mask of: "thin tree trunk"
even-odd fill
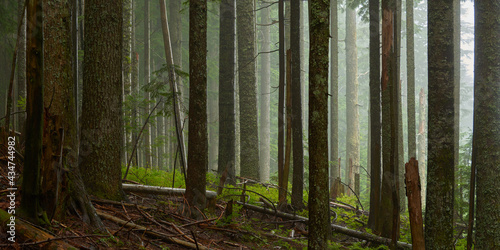
[[[352,166],[354,169],[348,173],[354,173],[349,176],[348,185],[359,195],[359,183],[356,183],[355,175],[359,175],[359,123],[358,100],[357,59],[356,32],[356,9],[349,5],[346,10],[346,37],[345,41],[346,51],[346,119],[347,126],[346,141],[346,161],[348,162],[352,159],[353,163]],[[351,189],[348,190],[348,195],[352,195]]]
[[[169,69],[169,81],[170,89],[172,93],[177,93],[178,91],[177,77],[174,68],[175,68],[173,56],[174,56],[172,49],[171,41],[169,31],[169,26],[167,21],[166,8],[165,0],[160,0],[160,6],[162,26],[165,54],[166,56],[167,66]],[[183,133],[181,129],[182,114],[180,111],[180,101],[178,95],[174,94],[173,102],[174,110],[174,115],[176,131],[177,143],[179,148],[179,152],[181,167],[185,170],[187,166],[187,162],[185,153],[185,149],[184,138]]]
[[[260,121],[260,167],[260,179],[263,183],[269,181],[270,171],[270,97],[271,93],[270,84],[270,53],[264,53],[260,55],[261,65],[260,73],[261,77],[260,106],[261,110]],[[261,29],[262,39],[261,52],[266,52],[270,51],[270,27],[267,25],[263,25]],[[269,8],[265,8],[261,10],[261,24],[267,24],[271,22],[269,17],[270,13]]]
[[[24,15],[25,12],[24,1],[18,1],[18,22],[22,22],[22,25],[20,29],[20,33],[17,35],[20,40],[17,55],[17,99],[26,98],[26,18]],[[17,122],[18,126],[17,130],[20,131],[24,128],[25,124],[26,116],[24,112],[17,114]]]
[[[414,43],[414,21],[413,14],[414,10],[413,5],[413,0],[406,0],[406,28],[407,38],[406,42],[407,50],[407,99],[408,133],[408,158],[416,157],[416,131],[415,94],[415,66]]]
[[[330,3],[330,31],[331,35],[330,48],[331,57],[330,86],[331,97],[330,106],[331,113],[330,118],[331,129],[330,136],[330,186],[331,190],[336,179],[341,177],[338,175],[340,166],[337,159],[339,158],[338,149],[338,140],[339,142],[338,133],[338,59],[338,0],[332,0]],[[331,197],[337,197],[340,193],[331,193]],[[339,191],[339,188],[334,189]]]
[[[150,25],[149,16],[150,10],[149,12],[150,0],[145,0],[144,17],[144,80],[143,84],[145,85],[149,84],[150,80]],[[143,145],[144,146],[145,168],[151,167],[152,161],[152,151],[151,142],[152,132],[151,125],[147,124],[145,129]],[[150,94],[148,91],[144,91],[144,97],[146,104],[145,109],[148,114],[151,108],[149,103],[150,99]]]
[[[220,32],[219,41],[220,45],[219,66],[219,147],[218,174],[222,175],[227,168],[228,177],[228,183],[236,184],[235,176],[236,158],[235,146],[236,141],[235,134],[235,69],[236,62],[235,57],[235,24],[236,6],[235,0],[222,0],[220,6]]]
[[[422,204],[424,210],[426,201],[426,194],[427,180],[426,175],[427,177],[426,158],[426,136],[425,127],[426,123],[425,100],[425,95],[423,87],[419,94],[419,124],[417,137],[418,141],[418,152],[419,172],[422,174],[420,175],[422,186]]]
[[[285,122],[284,118],[285,92],[285,39],[284,16],[284,0],[279,0],[278,12],[279,26],[279,89],[278,112],[278,154],[277,158],[278,164],[278,182],[281,184],[285,174],[284,170],[285,166],[284,142],[285,136]],[[284,189],[283,190],[280,185],[278,201],[286,200],[286,193]]]
[[[300,77],[301,73],[300,48],[300,29],[300,0],[292,0],[291,5],[291,83],[292,115],[291,119],[293,135],[293,179],[291,204],[296,209],[301,209],[304,207],[303,202],[303,184],[304,180],[303,175],[304,171],[303,160],[304,162],[303,151],[302,104],[301,87],[302,83]]]
[[[381,191],[381,135],[380,98],[380,33],[379,29],[380,25],[380,4],[378,0],[370,0],[369,4],[370,24],[370,145],[370,163],[369,165],[371,170],[370,187],[370,214],[368,222],[368,226],[374,231],[378,231],[380,228],[380,220],[376,219],[380,216],[381,209],[380,205]]]

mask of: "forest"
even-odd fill
[[[0,0],[0,249],[390,249],[500,249],[500,17],[500,1],[442,0],[25,0]]]

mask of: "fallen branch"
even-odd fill
[[[378,236],[364,232],[353,230],[348,228],[333,224],[331,225],[332,230],[338,233],[341,233],[353,237],[377,243],[389,245],[391,243],[391,239],[386,238]],[[253,210],[259,212],[271,215],[274,215],[282,218],[294,220],[301,219],[306,225],[308,222],[308,218],[292,214],[276,211],[271,210],[248,204],[239,202],[237,204],[241,205],[245,208]],[[397,242],[397,246],[400,248],[410,248],[411,250],[412,245],[407,243],[401,242]]]
[[[156,186],[141,185],[129,184],[122,184],[123,190],[126,192],[147,193],[145,194],[171,195],[182,196],[185,194],[185,189],[177,188],[162,187]],[[207,199],[215,199],[217,196],[216,192],[207,190],[206,195]]]
[[[208,250],[209,249],[201,245],[197,245],[178,239],[170,237],[164,234],[133,223],[125,221],[111,215],[104,213],[100,211],[96,211],[97,213],[101,218],[109,220],[114,222],[120,225],[124,225],[129,228],[144,231],[144,235],[145,234],[165,240],[170,242],[176,244],[193,249],[204,249]]]
[[[44,240],[34,242],[22,243],[15,244],[24,247],[28,246],[32,246],[46,243],[54,241],[59,241],[71,239],[80,238],[102,237],[109,237],[109,235],[77,235],[75,236],[70,236],[60,237],[56,237]],[[0,247],[3,247],[12,246],[12,244],[0,244]]]

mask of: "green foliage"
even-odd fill
[[[148,168],[130,168],[128,174],[127,179],[141,183],[145,185],[181,188],[185,188],[184,177],[180,171],[176,171],[175,176],[175,180],[173,172],[169,172],[161,170],[157,170]],[[122,173],[124,173],[126,169],[122,169]]]
[[[18,99],[17,103],[17,107],[23,111],[27,110],[26,109],[26,98],[21,96],[19,96]]]

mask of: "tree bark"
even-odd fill
[[[300,43],[301,38],[300,35],[300,12],[301,12],[299,0],[292,0],[291,3],[291,75],[291,98],[292,114],[291,121],[293,137],[293,179],[291,204],[296,209],[301,209],[304,207],[303,202],[303,184],[304,180],[303,175],[304,171],[303,160],[304,162],[303,151],[303,144],[302,111],[302,104],[301,87],[302,83],[300,77],[301,72]]]
[[[358,100],[357,60],[356,31],[356,11],[354,6],[347,6],[346,13],[346,37],[345,41],[346,51],[346,122],[347,126],[346,139],[346,165],[350,166],[348,162],[352,159],[353,174],[349,176],[348,184],[358,195],[360,190],[355,188],[360,186],[355,182],[355,175],[359,173],[359,123]],[[349,189],[347,193],[348,195],[352,195],[352,191]],[[352,173],[350,169],[348,173]]]
[[[122,55],[122,1],[87,0],[85,4],[86,8],[85,17],[86,31],[84,41],[85,48],[84,61],[84,78],[82,112],[81,119],[80,154],[79,165],[86,188],[89,193],[100,197],[115,200],[123,199],[123,192],[121,188],[121,165],[120,156],[123,149],[121,144],[123,131],[122,94],[122,75],[121,71]]]
[[[219,67],[219,147],[218,174],[222,175],[227,167],[228,175],[228,183],[232,184],[236,184],[235,175],[235,155],[235,104],[235,67],[236,63],[235,52],[235,25],[236,5],[235,0],[222,0],[220,6],[220,33],[219,40],[220,44]]]
[[[26,106],[27,116],[25,156],[21,194],[22,197],[20,210],[31,221],[37,224],[49,223],[44,210],[40,203],[41,167],[42,147],[43,125],[43,32],[42,22],[43,5],[41,0],[29,0],[27,6],[27,56],[26,60],[27,94],[27,104]]]
[[[143,84],[146,85],[151,81],[150,74],[150,22],[149,17],[150,1],[146,0],[144,10],[144,80]],[[151,146],[152,142],[151,138],[152,134],[151,124],[147,123],[143,136],[144,158],[144,166],[147,168],[152,167],[152,148]],[[144,91],[144,99],[146,103],[145,109],[148,114],[151,108],[149,102],[150,100],[150,94],[148,91]]]
[[[368,222],[368,226],[374,231],[377,231],[380,227],[380,221],[376,219],[380,216],[381,208],[380,204],[381,192],[381,133],[380,100],[380,33],[379,29],[380,19],[380,4],[378,0],[369,0],[370,16],[370,145],[370,167],[371,171],[370,180],[370,214]]]
[[[270,82],[270,71],[271,67],[270,62],[270,53],[264,53],[260,55],[261,64],[260,74],[261,78],[260,105],[260,148],[260,180],[264,182],[269,181],[270,171],[270,97],[271,93]],[[270,27],[267,25],[263,25],[261,29],[262,39],[261,52],[266,52],[270,51]],[[261,24],[266,24],[270,23],[270,13],[269,8],[265,8],[261,10]]]
[[[339,129],[338,120],[338,70],[338,0],[332,0],[330,3],[330,31],[331,35],[330,48],[331,65],[330,78],[330,91],[332,96],[330,103],[330,130],[330,181],[330,189],[334,190],[333,186],[337,178],[340,178],[340,166],[338,162],[339,155],[338,150],[338,127]],[[331,197],[336,197],[340,195],[340,193],[330,193]],[[338,186],[335,190],[339,190]]]
[[[258,139],[257,116],[256,81],[255,72],[255,44],[254,39],[255,35],[254,24],[255,22],[253,0],[238,0],[237,7],[238,60],[240,111],[240,152],[242,161],[240,162],[241,166],[241,176],[259,180],[259,156]]]
[[[414,42],[414,21],[413,14],[414,16],[413,0],[406,0],[406,28],[407,38],[406,42],[407,50],[407,102],[408,128],[408,158],[417,157],[416,152],[416,121],[415,104],[416,106],[415,97],[415,65]]]
[[[17,57],[17,100],[24,99],[26,98],[26,18],[24,14],[26,10],[25,8],[24,1],[18,1],[18,18],[19,16],[18,22],[22,22],[22,25],[20,29],[18,36],[20,40],[18,48]],[[20,131],[24,128],[25,124],[26,116],[24,112],[17,114],[18,131]]]
[[[405,175],[406,191],[406,195],[408,198],[408,208],[410,219],[410,226],[411,230],[412,242],[413,249],[418,250],[425,250],[425,244],[423,230],[422,208],[421,203],[421,186],[418,165],[418,161],[415,160],[415,158],[411,158],[409,162],[405,166],[406,171]]]
[[[500,74],[500,43],[498,39],[500,35],[500,21],[498,17],[500,10],[500,3],[493,1],[476,1],[475,6],[475,43],[474,108],[473,163],[477,171],[477,184],[476,243],[473,249],[495,249],[500,247],[500,209],[498,201],[500,197],[499,189],[500,147]]]
[[[190,77],[189,100],[189,126],[188,149],[188,165],[186,181],[186,193],[185,197],[190,207],[195,207],[199,209],[184,209],[191,217],[200,219],[202,216],[198,211],[205,209],[206,203],[206,175],[208,164],[208,145],[207,122],[207,64],[206,60],[207,54],[207,2],[203,0],[190,0],[189,15],[189,21],[190,25],[189,32],[189,73]]]
[[[429,84],[428,105],[429,109],[428,116],[429,131],[428,136],[428,158],[427,201],[425,219],[425,237],[427,248],[432,249],[453,249],[453,227],[454,183],[454,129],[454,53],[453,36],[454,31],[453,24],[453,0],[445,1],[428,1],[428,78]]]
[[[310,236],[308,242],[309,249],[326,249],[330,230],[328,182],[328,96],[328,59],[329,33],[329,5],[326,1],[316,0],[311,0],[309,2],[310,44],[309,73],[309,143],[310,147],[309,170],[310,191],[308,204],[309,208],[309,230]]]

